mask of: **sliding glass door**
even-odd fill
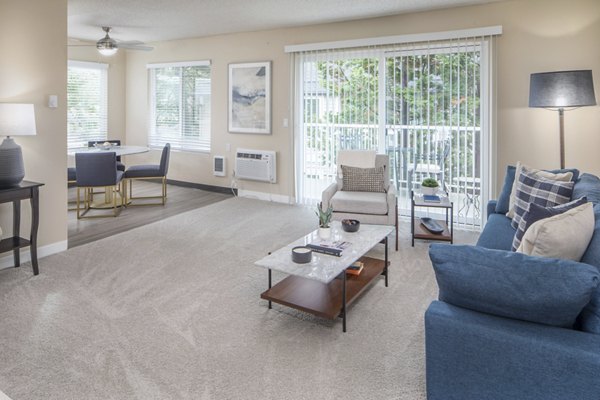
[[[325,187],[336,179],[335,155],[339,149],[375,149],[390,156],[390,178],[398,191],[400,212],[408,213],[410,206],[410,191],[418,188],[425,177],[434,177],[445,187],[455,204],[456,219],[462,224],[476,226],[481,225],[482,207],[486,200],[487,184],[483,178],[489,170],[489,123],[482,124],[486,114],[489,85],[486,72],[487,49],[484,41],[471,39],[446,43],[367,49],[359,51],[331,51],[300,54],[297,58],[297,130],[297,191],[299,202],[316,203]]]

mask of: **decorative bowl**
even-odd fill
[[[358,231],[360,227],[360,221],[353,219],[344,219],[341,224],[342,224],[343,231],[352,233]]]
[[[110,150],[113,146],[113,144],[109,142],[105,142],[103,143],[98,143],[94,144],[94,147],[104,150]]]

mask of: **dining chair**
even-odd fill
[[[129,193],[128,200],[132,200],[131,206],[161,205],[165,205],[167,197],[167,176],[169,164],[170,152],[170,145],[168,142],[162,150],[160,164],[142,165],[135,165],[128,168],[125,172],[124,178],[125,182],[129,184]],[[161,179],[162,191],[160,196],[133,196],[133,180],[152,180],[155,179]],[[134,203],[133,200],[139,200],[142,199],[161,199],[161,202],[145,203]]]
[[[96,144],[102,144],[106,142],[108,142],[112,144],[110,145],[117,146],[121,146],[121,140],[115,139],[111,139],[113,140],[106,140],[88,141],[88,147],[95,147]],[[121,156],[117,156],[116,158],[117,162],[117,169],[121,171],[125,171],[126,167],[121,161]]]
[[[119,215],[123,206],[127,204],[126,192],[123,182],[124,172],[117,170],[116,152],[103,152],[101,153],[75,153],[77,198],[76,203],[77,219],[92,218],[115,217]],[[106,197],[108,195],[112,205],[112,214],[93,215],[85,216],[92,209],[93,195],[94,197],[93,188],[104,188]],[[81,206],[81,193],[83,189],[83,212]]]

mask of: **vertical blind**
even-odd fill
[[[88,142],[94,140],[107,140],[107,96],[108,74],[108,64],[74,61],[69,61],[68,66],[67,97],[67,132],[68,148],[86,147]]]
[[[189,151],[210,151],[211,131],[211,76],[210,63],[206,61],[199,62],[158,64],[148,64],[150,84],[150,121],[149,144],[152,147],[162,148],[166,143],[170,143],[173,149]]]
[[[295,90],[296,195],[299,202],[307,204],[318,202],[324,189],[336,178],[336,155],[339,149],[375,149],[390,156],[390,179],[397,189],[400,212],[408,215],[410,208],[410,192],[419,188],[424,177],[434,177],[445,187],[455,205],[455,219],[461,224],[474,227],[481,226],[483,215],[482,205],[487,201],[490,183],[490,113],[491,86],[489,81],[491,36],[483,36],[434,41],[311,51],[301,51],[294,54]]]

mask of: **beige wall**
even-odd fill
[[[293,196],[293,172],[291,142],[291,128],[282,127],[282,119],[290,117],[290,57],[283,52],[284,45],[460,29],[496,25],[503,25],[504,32],[497,42],[497,103],[498,107],[497,136],[497,153],[498,179],[501,184],[505,165],[520,160],[538,167],[556,167],[558,163],[558,125],[556,112],[527,108],[529,75],[533,72],[569,69],[593,69],[596,80],[596,92],[600,93],[600,46],[596,43],[600,37],[600,2],[596,0],[521,0],[347,22],[278,30],[245,33],[156,43],[156,49],[151,53],[129,52],[127,58],[127,141],[131,144],[145,144],[147,133],[147,63],[208,59],[212,61],[212,154],[174,153],[172,159],[170,178],[221,186],[230,185],[233,157],[236,146],[278,151],[278,183],[274,185],[241,182],[242,188]],[[265,60],[273,61],[273,136],[233,134],[227,132],[227,63]],[[600,144],[600,108],[588,107],[566,113],[566,157],[568,166],[576,166],[585,171],[600,173],[600,163],[596,154]],[[212,177],[211,161],[214,154],[227,155],[229,178]],[[231,151],[225,151],[227,143],[231,144]],[[151,158],[157,159],[158,155],[152,153]]]
[[[40,193],[40,219],[39,242],[40,246],[67,241],[66,148],[66,95],[67,51],[65,46],[67,38],[67,0],[54,0],[50,2],[46,0],[1,0],[0,8],[0,102],[12,102],[33,103],[35,107],[37,128],[37,136],[15,138],[16,142],[22,146],[26,172],[26,179],[46,183]],[[0,209],[0,225],[8,235],[11,231],[12,206],[3,205]],[[22,235],[28,235],[29,213],[29,204],[23,203],[24,219],[22,223]],[[59,107],[55,109],[47,108],[47,99],[50,94],[58,95]]]
[[[109,65],[108,72],[108,139],[119,139],[123,142],[126,142],[125,105],[126,52],[120,50],[115,56],[105,57],[100,55],[95,47],[95,43],[88,47],[76,46],[68,47],[68,60],[104,63]],[[70,40],[69,44],[81,45],[84,42],[74,41]],[[69,157],[69,165],[74,166],[74,157]]]

